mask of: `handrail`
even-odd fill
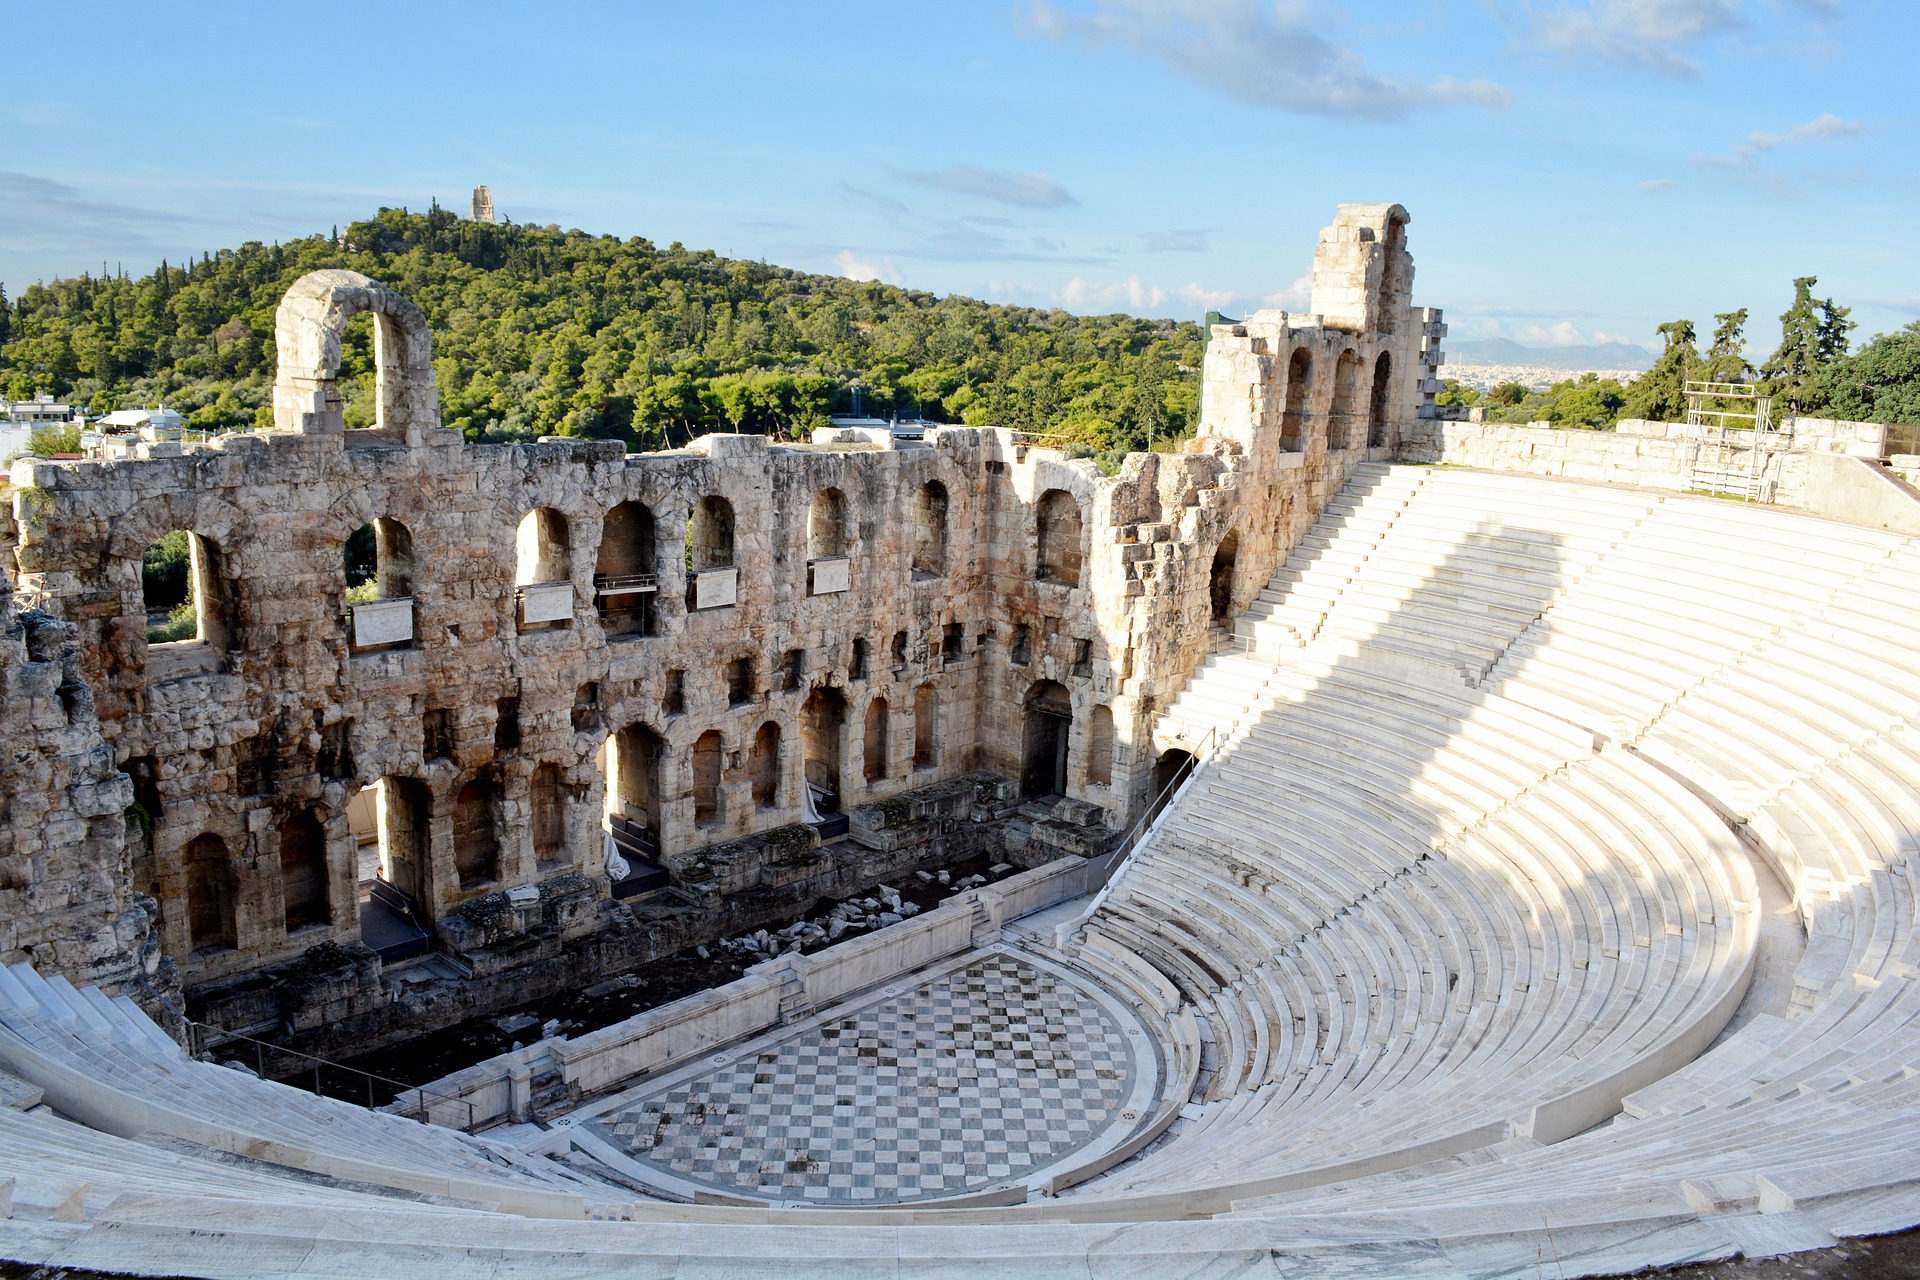
[[[134,980],[152,999],[156,1005],[179,1021],[185,1037],[185,1050],[191,1058],[205,1062],[213,1047],[209,1042],[209,1033],[221,1044],[237,1040],[253,1044],[256,1052],[256,1076],[268,1080],[264,1065],[267,1050],[290,1055],[313,1063],[315,1096],[322,1097],[320,1072],[322,1067],[360,1077],[366,1082],[367,1097],[366,1110],[376,1110],[373,1100],[375,1083],[394,1087],[396,1100],[410,1092],[416,1095],[417,1103],[414,1110],[390,1113],[431,1125],[430,1108],[433,1103],[452,1103],[465,1107],[467,1119],[461,1131],[470,1132],[475,1122],[474,1104],[469,1100],[450,1094],[429,1094],[424,1087],[412,1085],[284,1046],[194,1020],[148,983],[144,974],[136,972]]]
[[[593,576],[593,584],[596,591],[602,592],[651,587],[658,587],[658,575],[653,573],[619,574],[604,574],[596,572]]]

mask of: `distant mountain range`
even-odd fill
[[[1463,364],[1505,365],[1565,369],[1644,372],[1653,365],[1657,353],[1636,344],[1613,342],[1600,344],[1545,347],[1529,347],[1505,338],[1445,340],[1442,345],[1450,361]]]

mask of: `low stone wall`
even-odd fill
[[[956,894],[939,907],[883,929],[810,954],[790,954],[762,963],[734,982],[663,1005],[575,1039],[544,1040],[456,1072],[423,1087],[428,1114],[434,1122],[456,1127],[470,1123],[483,1126],[525,1114],[532,1077],[557,1071],[570,1097],[577,1101],[808,1014],[815,1009],[996,939],[1005,923],[1088,892],[1093,863],[1067,857],[994,884]],[[411,1091],[386,1109],[416,1114],[423,1095]]]

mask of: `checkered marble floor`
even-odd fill
[[[780,1041],[742,1052],[739,1058],[597,1114],[588,1129],[637,1161],[686,1181],[733,1194],[812,1203],[889,1203],[948,1196],[1027,1176],[1092,1141],[1114,1121],[1132,1092],[1139,1065],[1128,1035],[1110,1011],[1083,990],[1015,956],[986,952],[926,983]]]

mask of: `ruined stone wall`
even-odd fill
[[[130,891],[129,808],[133,799],[129,778],[116,767],[112,750],[102,739],[92,693],[82,679],[74,626],[37,611],[19,612],[9,583],[0,578],[0,917],[0,964],[29,962],[44,973],[59,973],[115,991],[153,954],[140,954],[149,934],[149,914]]]
[[[1344,300],[1338,317],[1264,312],[1214,330],[1206,365],[1206,417],[1183,453],[1130,456],[1117,477],[1001,430],[936,428],[921,448],[837,437],[806,447],[715,433],[682,450],[627,456],[617,443],[570,440],[478,447],[421,420],[433,395],[426,324],[412,304],[354,273],[320,272],[296,284],[280,314],[279,431],[226,436],[191,452],[156,444],[132,461],[22,464],[10,538],[20,581],[42,594],[76,641],[71,681],[97,703],[101,770],[124,769],[152,822],[152,840],[121,860],[102,846],[91,853],[112,897],[157,899],[159,943],[201,988],[359,936],[359,858],[347,811],[362,788],[378,788],[384,875],[405,886],[446,947],[493,946],[536,917],[574,943],[631,921],[609,898],[603,818],[611,810],[645,822],[678,880],[711,882],[710,850],[755,838],[806,843],[805,778],[825,779],[849,809],[986,770],[1067,798],[1117,832],[1149,798],[1158,720],[1207,650],[1209,628],[1244,609],[1359,460],[1385,457],[1430,403],[1440,317],[1406,304],[1412,269],[1399,206],[1347,206],[1324,242],[1315,285]],[[140,567],[145,548],[174,529],[191,533],[201,615],[198,639],[149,646]],[[342,431],[332,386],[339,328],[359,309],[379,321],[379,427]],[[651,522],[652,555],[617,570],[655,575],[648,623],[619,612],[597,577],[616,546],[634,546],[635,521]],[[349,602],[343,548],[363,524],[378,528],[378,601]]]

